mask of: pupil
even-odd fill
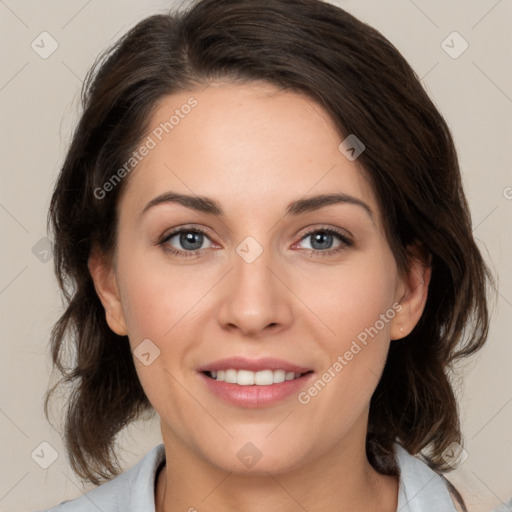
[[[182,246],[186,249],[192,250],[196,250],[201,248],[203,240],[203,235],[200,233],[188,232],[180,235],[180,242]]]
[[[329,249],[332,244],[333,235],[331,234],[324,232],[319,232],[313,235],[313,239],[312,246],[315,249]]]

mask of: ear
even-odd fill
[[[106,313],[106,320],[111,330],[117,334],[122,336],[127,335],[127,330],[118,287],[117,280],[113,263],[99,250],[93,249],[88,261],[88,267],[93,280],[96,292],[101,301]]]
[[[408,335],[414,328],[420,319],[427,301],[428,291],[431,275],[431,255],[426,252],[420,244],[416,243],[407,247],[409,255],[409,268],[405,275],[401,277],[397,292],[396,300],[401,306],[391,324],[391,339],[401,339]]]

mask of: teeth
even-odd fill
[[[211,371],[209,375],[216,380],[241,385],[258,385],[262,386],[276,384],[295,379],[301,376],[301,373],[287,372],[281,369],[275,370],[264,370],[256,372],[245,370],[228,369],[226,370]]]
[[[225,382],[232,383],[237,383],[237,371],[233,369],[227,369],[226,371],[225,369],[225,374],[224,378]]]

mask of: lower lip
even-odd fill
[[[298,394],[314,374],[312,373],[305,374],[298,378],[280,383],[265,386],[255,385],[240,385],[216,380],[207,376],[203,373],[200,374],[210,391],[220,398],[233,405],[250,408],[257,408],[276,404]]]

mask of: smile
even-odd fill
[[[259,371],[253,371],[242,369],[227,369],[225,370],[215,370],[204,372],[209,377],[217,381],[240,385],[241,386],[268,386],[296,379],[304,375],[303,373],[289,372],[283,369],[277,369],[275,370],[267,369]]]

